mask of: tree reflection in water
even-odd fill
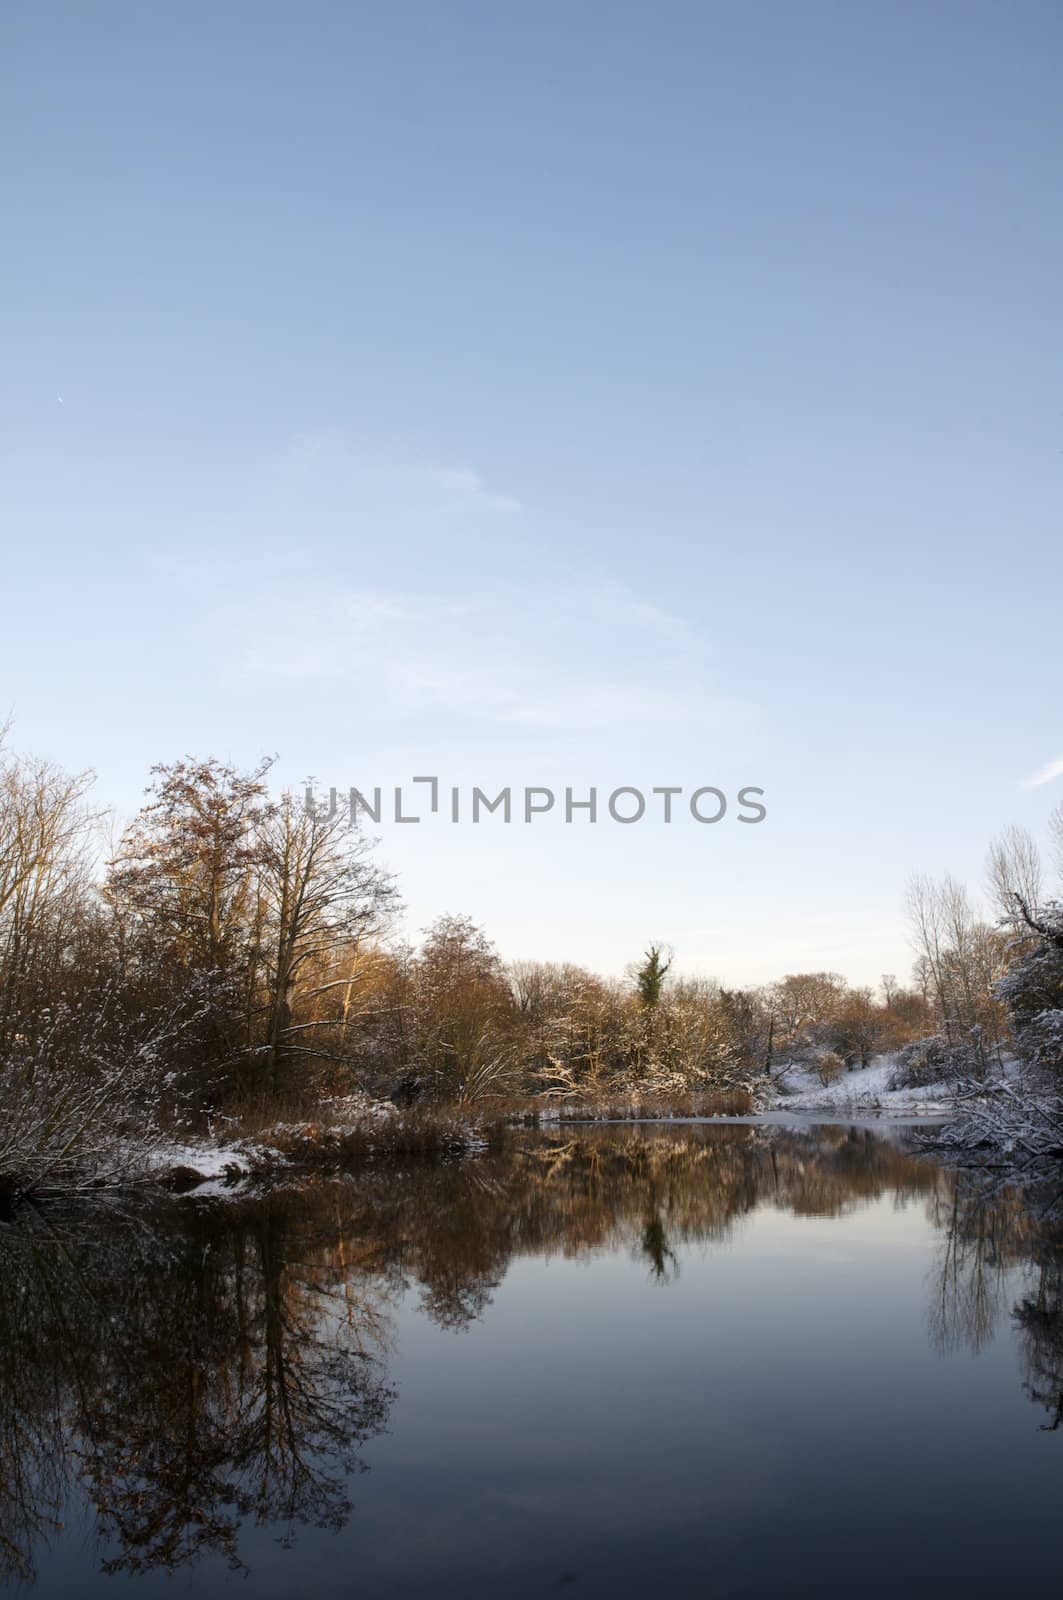
[[[0,1461],[4,1560],[13,1574],[29,1576],[37,1538],[57,1524],[71,1477],[81,1480],[96,1509],[107,1571],[174,1568],[211,1549],[239,1565],[237,1535],[242,1520],[251,1516],[276,1526],[284,1539],[300,1524],[340,1527],[350,1512],[346,1478],[359,1465],[357,1446],[386,1423],[391,1394],[385,1382],[388,1289],[362,1276],[347,1258],[341,1212],[328,1189],[274,1197],[246,1206],[24,1210],[3,1233],[2,1327],[0,1334]]]
[[[949,1173],[866,1130],[828,1127],[813,1129],[678,1125],[601,1127],[519,1140],[510,1150],[461,1163],[375,1170],[297,1185],[259,1198],[52,1205],[22,1209],[0,1228],[0,1575],[31,1578],[36,1550],[59,1528],[71,1490],[80,1487],[94,1504],[105,1571],[178,1568],[209,1551],[240,1565],[240,1527],[256,1521],[291,1542],[300,1526],[340,1528],[351,1512],[349,1488],[362,1445],[386,1426],[393,1394],[386,1375],[398,1297],[416,1287],[424,1313],[443,1328],[462,1329],[484,1316],[510,1262],[517,1256],[623,1252],[645,1261],[654,1283],[673,1284],[684,1245],[725,1239],[759,1205],[801,1216],[840,1216],[882,1196],[924,1207],[941,1239],[929,1295],[930,1338],[939,1349],[981,1348],[1008,1307],[1008,1273],[1027,1265],[1030,1289],[1011,1310],[1023,1344],[1027,1391],[1057,1428],[1063,1417],[1063,1232],[1014,1192],[986,1196],[973,1178]]]

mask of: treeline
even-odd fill
[[[887,974],[878,989],[851,986],[835,972],[789,974],[773,985],[742,989],[675,975],[660,948],[649,948],[624,980],[608,980],[568,963],[502,961],[483,931],[462,916],[441,917],[415,949],[391,938],[398,894],[364,834],[300,796],[269,796],[267,761],[248,773],[213,759],[156,767],[142,810],[120,838],[105,845],[89,777],[0,750],[0,1090],[5,1118],[0,1140],[0,1173],[32,1158],[41,1172],[86,1159],[97,1132],[161,1122],[195,1128],[258,1106],[299,1108],[360,1093],[397,1100],[475,1101],[488,1096],[585,1097],[746,1090],[797,1061],[826,1078],[902,1049],[915,1076],[969,1068],[984,1073],[1010,1049],[1052,1068],[1063,1062],[1063,918],[1043,892],[1040,862],[1029,836],[1013,829],[992,848],[989,875],[999,914],[993,923],[978,919],[960,885],[915,880],[909,898],[918,959],[909,987]]]
[[[882,998],[831,973],[796,974],[759,988],[729,988],[709,979],[673,977],[662,950],[651,946],[625,979],[605,979],[572,964],[526,961],[503,964],[481,931],[463,917],[445,917],[433,926],[419,951],[379,953],[367,986],[366,1063],[401,1067],[399,1082],[415,1093],[441,1085],[451,1093],[474,1096],[492,1089],[560,1098],[614,1094],[627,1088],[661,1096],[703,1089],[747,1088],[798,1057],[823,1063],[829,1054],[839,1070],[867,1063],[874,1054],[927,1031],[929,1012],[920,995],[890,983]]]
[[[571,964],[502,961],[482,930],[460,915],[439,918],[416,950],[387,939],[397,893],[363,833],[298,797],[269,798],[266,762],[247,774],[212,759],[156,767],[144,806],[100,866],[99,817],[91,810],[89,776],[69,777],[48,763],[8,756],[0,770],[0,1054],[33,1105],[35,1085],[69,1088],[72,1112],[100,1093],[133,1090],[134,1102],[210,1114],[258,1096],[300,1099],[365,1090],[375,1095],[473,1100],[488,1094],[605,1092],[625,1084],[656,1092],[749,1082],[798,1050],[830,1049],[852,1065],[926,1026],[926,1006],[918,995],[892,985],[881,1000],[832,974],[795,975],[762,990],[729,989],[708,980],[673,978],[662,952],[652,948],[627,980],[606,980]]]

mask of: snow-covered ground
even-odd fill
[[[828,1085],[821,1083],[816,1073],[805,1066],[795,1065],[777,1072],[774,1078],[776,1097],[772,1103],[779,1109],[808,1111],[819,1110],[835,1112],[858,1110],[897,1115],[939,1115],[953,1111],[954,1101],[950,1086],[943,1082],[916,1088],[890,1089],[889,1085],[897,1069],[897,1058],[892,1053],[875,1058],[868,1067],[843,1073]]]

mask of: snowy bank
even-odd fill
[[[312,1119],[276,1122],[242,1138],[158,1141],[143,1157],[143,1175],[179,1192],[195,1196],[235,1194],[252,1181],[266,1181],[314,1168],[338,1167],[383,1156],[427,1156],[443,1158],[465,1155],[488,1146],[482,1130],[473,1118],[451,1114],[428,1116],[359,1094],[323,1102]]]
[[[910,1117],[951,1115],[957,1104],[955,1086],[945,1081],[914,1087],[892,1088],[900,1063],[893,1053],[876,1057],[867,1067],[845,1072],[828,1083],[821,1082],[815,1070],[805,1065],[791,1065],[775,1073],[764,1103],[774,1109],[842,1113],[853,1111]]]

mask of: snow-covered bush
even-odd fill
[[[918,1088],[945,1081],[957,1081],[978,1076],[980,1069],[977,1051],[967,1046],[951,1044],[943,1035],[934,1035],[914,1041],[897,1052],[897,1065],[888,1085],[891,1090]]]
[[[0,1188],[20,1193],[56,1186],[67,1188],[132,1175],[156,1137],[158,1111],[173,1104],[174,1076],[167,1066],[180,1039],[184,1022],[160,1008],[131,1017],[124,1011],[122,994],[112,985],[106,984],[75,1002],[61,1001],[40,1016],[34,1037],[21,1039],[0,1061]]]
[[[1063,1071],[1063,1008],[1051,1008],[1036,1014],[1022,1031],[1021,1040],[1025,1055],[1035,1065],[1048,1068],[1058,1073]]]
[[[1034,1064],[1063,1074],[1063,906],[1052,904],[1031,919],[1013,948],[1013,956],[1006,972],[997,984],[997,995],[1006,1005],[1016,1041],[1024,1057]]]
[[[976,1161],[983,1160],[988,1150],[992,1159],[1006,1158],[1009,1179],[1033,1181],[1047,1173],[1058,1181],[1058,1165],[1063,1155],[1063,1097],[1050,1079],[1030,1068],[1020,1079],[1000,1077],[966,1087],[959,1096],[963,1114],[929,1137],[936,1146]]]

